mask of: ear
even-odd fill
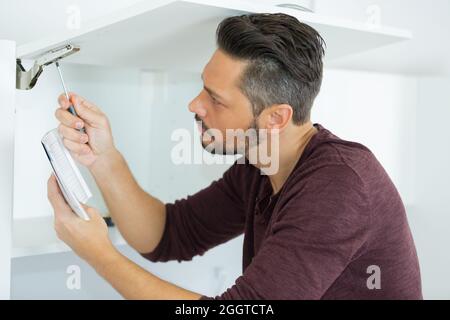
[[[265,127],[270,130],[271,129],[277,129],[281,132],[291,121],[293,114],[293,110],[291,106],[287,104],[281,104],[275,105],[267,109],[267,122]]]

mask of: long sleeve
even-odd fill
[[[141,255],[149,260],[155,262],[163,262],[173,260],[183,261],[190,260],[195,256],[204,254],[207,250],[225,242],[243,233],[245,222],[245,205],[242,194],[245,183],[245,176],[242,171],[247,167],[236,163],[226,171],[221,179],[215,181],[208,187],[185,199],[175,201],[175,203],[166,204],[166,220],[164,233],[160,242],[153,252]]]

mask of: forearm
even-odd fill
[[[138,184],[134,178],[125,160],[119,152],[115,150],[103,159],[105,160],[100,159],[94,166],[90,168],[93,175],[106,203],[112,218],[123,236],[131,246],[141,253],[147,253],[153,251],[156,247],[161,239],[165,224],[165,208],[164,204],[144,191]]]
[[[139,300],[143,299],[148,300],[197,300],[201,298],[201,295],[176,286],[155,276],[134,263],[114,249],[107,254],[90,263],[103,278],[107,281],[126,299]]]

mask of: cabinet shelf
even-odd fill
[[[371,27],[365,24],[328,17],[317,14],[247,1],[227,0],[201,0],[179,1],[161,0],[157,1],[148,1],[134,5],[114,14],[83,24],[79,30],[66,30],[37,41],[18,46],[17,57],[22,59],[33,58],[43,52],[68,42],[81,46],[81,51],[66,60],[75,63],[171,70],[171,69],[200,72],[215,48],[215,31],[219,22],[225,17],[252,12],[264,12],[268,13],[283,12],[294,16],[318,30],[324,38],[327,44],[326,60],[331,60],[409,39],[412,37],[411,31],[386,27]]]
[[[16,258],[39,255],[57,253],[68,252],[72,250],[60,240],[59,240],[54,229],[53,216],[44,216],[46,217],[19,219],[15,219],[13,222],[13,239],[12,258]],[[126,244],[125,240],[124,240],[116,227],[109,227],[109,235],[113,244],[117,246]]]

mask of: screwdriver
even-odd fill
[[[59,63],[60,62],[56,61],[55,64],[58,71],[59,75],[63,88],[66,98],[70,101],[67,89],[63,78]],[[72,104],[71,104],[68,109],[71,114],[75,116],[77,116],[75,109]],[[80,132],[85,133],[85,129],[83,128],[79,129]]]

